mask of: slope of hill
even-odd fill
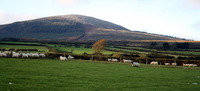
[[[97,40],[101,39],[114,40],[177,40],[177,38],[175,38],[146,33],[138,32],[131,31],[123,27],[113,23],[98,19],[91,17],[80,15],[65,15],[61,16],[56,16],[48,17],[32,20],[27,21],[17,22],[11,24],[1,25],[0,28],[0,38],[10,37],[15,38],[33,39],[46,40]]]

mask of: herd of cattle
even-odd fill
[[[64,56],[60,56],[60,60],[63,61],[67,61],[69,59],[70,60],[74,59],[74,57],[70,55],[69,54],[68,58]]]
[[[125,63],[132,63],[132,66],[137,67],[141,66],[140,65],[139,62],[134,62],[131,60],[123,59],[122,61]],[[183,64],[184,67],[198,67],[198,65],[196,64]],[[172,65],[170,66],[177,66],[177,63],[164,63],[164,65],[168,66]],[[154,65],[158,65],[160,64],[156,61],[153,61],[149,64]],[[117,62],[118,62],[118,59],[108,59],[108,61]]]
[[[45,58],[46,56],[45,54],[41,53],[26,53],[18,52],[4,51],[5,52],[0,52],[0,57],[5,57],[20,58]],[[132,63],[132,66],[137,67],[141,66],[140,65],[138,62],[134,62],[131,60],[123,59],[123,62],[128,63]],[[67,56],[69,57],[62,56],[58,57],[61,59],[59,60],[65,61],[69,60],[74,59],[74,57],[70,55]],[[183,64],[183,66],[188,67],[198,67],[198,65],[196,64]],[[164,63],[164,65],[168,66],[172,65],[170,66],[177,66],[177,63]],[[149,64],[154,65],[158,65],[160,64],[156,61],[153,61]],[[108,61],[116,62],[120,61],[117,59],[108,59]]]
[[[0,52],[0,57],[6,57],[19,58],[46,58],[46,55],[42,53],[26,53],[18,52],[4,51],[5,52]],[[65,61],[69,60],[74,59],[74,57],[70,55],[67,57],[63,56],[65,57],[61,56],[60,55],[60,60]]]
[[[4,51],[5,52],[0,52],[0,57],[6,57],[19,58],[44,58],[47,56],[45,54],[41,53],[26,53],[18,52]]]

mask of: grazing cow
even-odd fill
[[[126,63],[131,63],[133,61],[131,60],[123,59],[123,62]]]
[[[189,67],[193,67],[193,64],[189,64],[188,63]]]
[[[22,55],[19,53],[13,52],[12,55],[13,58],[18,58]]]
[[[117,62],[118,62],[118,59],[108,59],[108,61]]]
[[[44,58],[46,57],[46,55],[41,53],[40,52],[39,57]]]
[[[22,53],[22,58],[28,58],[29,56],[29,54],[27,53]]]
[[[183,64],[184,67],[197,67],[197,64]]]
[[[112,59],[113,62],[118,62],[118,59]]]
[[[187,67],[189,65],[187,64],[183,64],[184,67]]]
[[[6,54],[11,54],[13,53],[9,51],[5,51]]]
[[[193,67],[197,67],[197,64],[193,64]]]
[[[165,63],[166,66],[169,66],[171,64],[169,63]]]
[[[108,59],[108,61],[112,61],[112,59]]]
[[[133,62],[132,65],[134,67],[140,67],[140,64],[137,62]]]
[[[197,67],[197,64],[189,64],[189,67]]]
[[[30,56],[33,58],[39,58],[40,57],[38,53],[30,53]]]
[[[70,55],[68,57],[69,61],[70,60],[74,59],[74,57]]]
[[[67,57],[60,56],[60,60],[63,61],[67,61],[68,60]]]
[[[149,64],[154,65],[158,65],[158,62],[154,61],[153,61]]]
[[[0,57],[7,57],[7,53],[5,52],[0,52]]]
[[[177,66],[177,63],[172,63],[172,66]]]

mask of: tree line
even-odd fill
[[[163,42],[162,45],[158,45],[158,43],[156,42],[151,42],[150,44],[150,48],[157,49],[161,49],[168,50],[172,49],[170,50],[175,49],[190,49],[190,44],[186,42],[184,43],[173,43]]]

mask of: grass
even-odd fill
[[[5,48],[6,50],[11,49],[39,49],[37,50],[43,52],[47,52],[50,50],[44,46],[29,46],[15,45],[0,45],[1,50],[2,49]]]
[[[47,45],[53,48],[58,50],[59,51],[64,51],[69,52],[73,51],[73,54],[81,54],[85,53],[85,52],[89,54],[93,54],[93,52],[92,48],[88,48],[78,47],[80,48],[76,47],[70,47],[60,46],[56,46],[55,48],[55,45]],[[115,52],[107,51],[103,51],[103,54],[111,54]]]
[[[58,59],[20,59],[4,58],[0,58],[0,69],[1,73],[0,76],[0,87],[1,91],[61,91],[119,91],[171,91],[169,90],[176,91],[199,91],[200,87],[200,70],[178,68],[168,68],[164,66],[159,67],[157,66],[149,66],[143,65],[139,68],[135,68],[130,66],[130,64],[120,63],[105,62],[89,61],[80,60],[68,61],[58,61]],[[10,81],[13,84],[9,84]]]
[[[173,54],[186,55],[192,55],[190,56],[195,55],[200,55],[200,52],[187,51],[158,51],[160,52]]]
[[[135,52],[143,54],[148,54],[154,52],[158,52],[169,55],[177,56],[178,54],[178,56],[181,55],[179,56],[184,55],[200,55],[200,51],[199,53],[198,49],[196,49],[192,51],[193,50],[186,51],[182,50],[184,51],[165,51],[153,49],[150,49],[138,47],[129,47],[117,46],[117,48],[115,47],[107,47],[107,49],[115,50],[119,51],[130,52]]]
[[[106,49],[112,50],[115,51],[113,50],[122,52],[126,53],[127,52],[132,52],[144,54],[147,54],[149,52],[145,52],[131,49],[123,49],[119,48],[107,47]]]

